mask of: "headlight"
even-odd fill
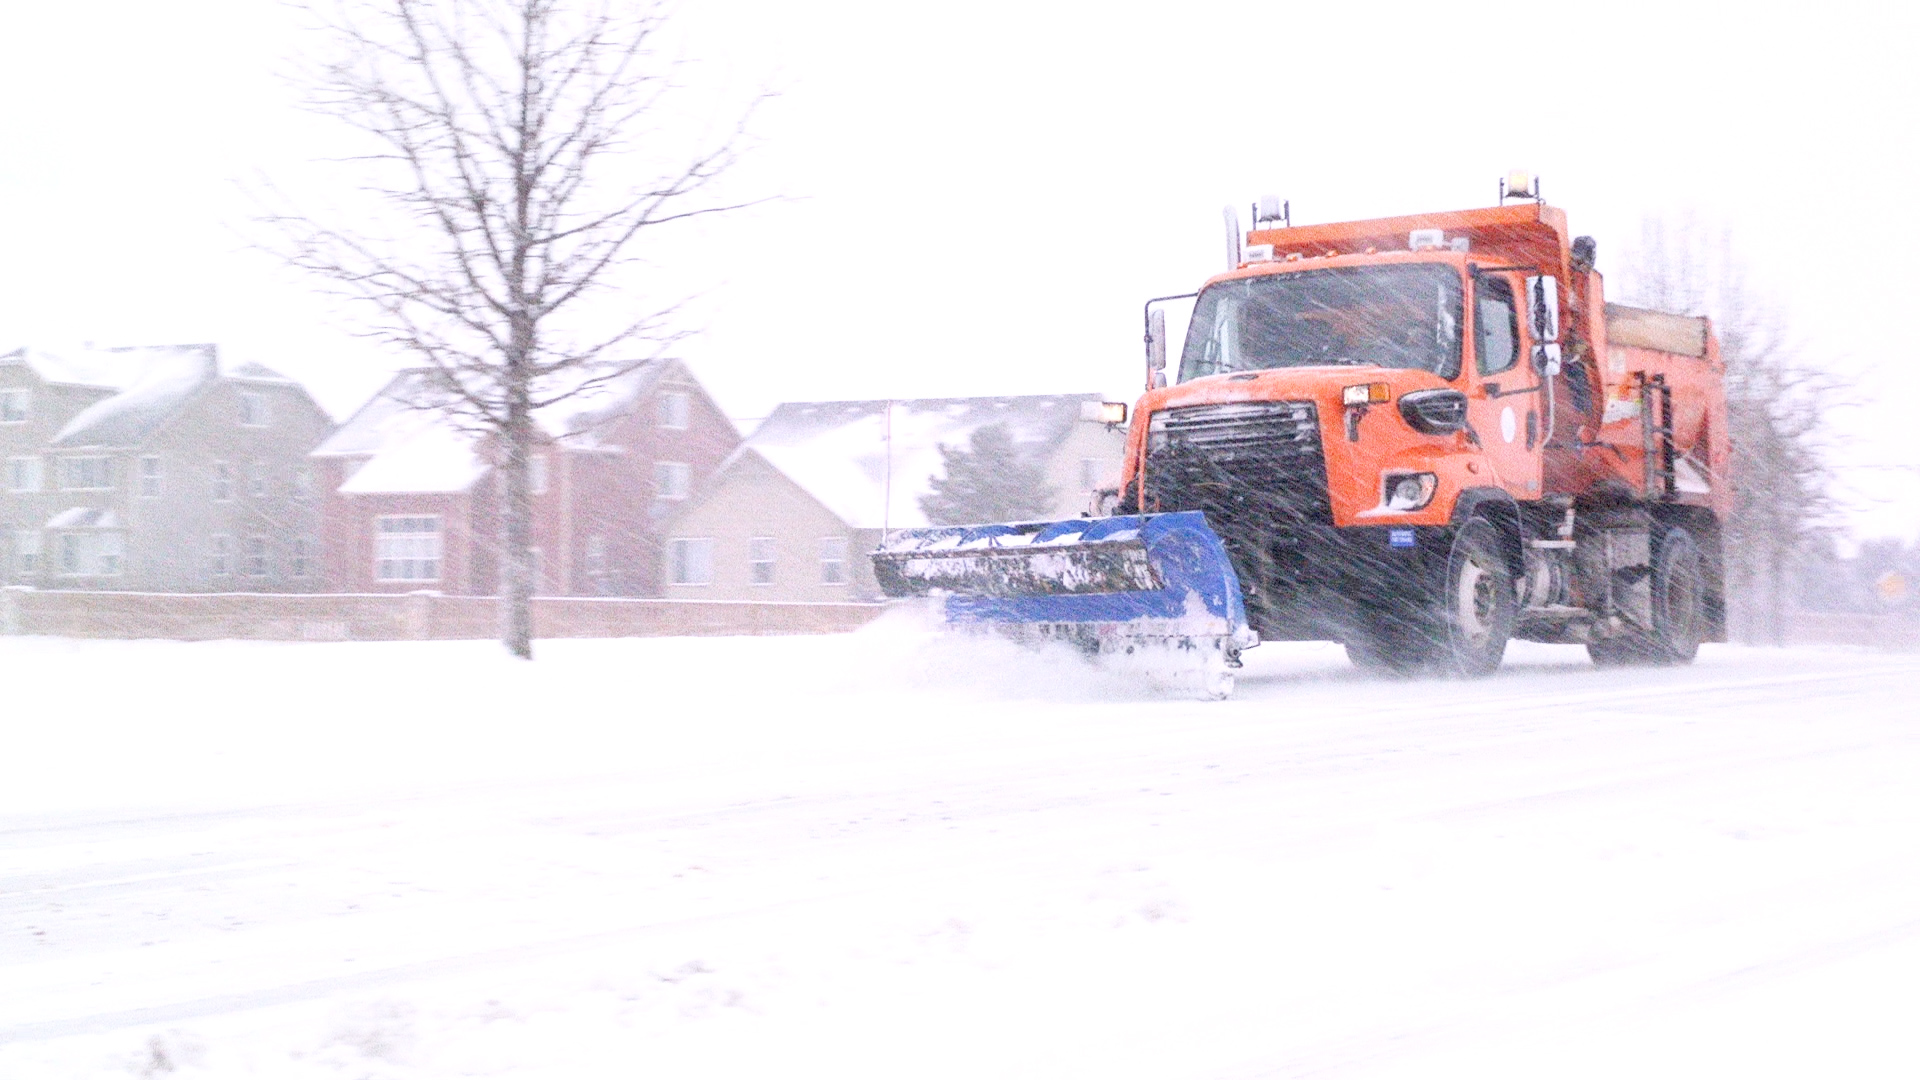
[[[1392,511],[1411,511],[1425,507],[1432,501],[1437,487],[1436,475],[1432,473],[1389,473],[1382,476],[1382,508]]]

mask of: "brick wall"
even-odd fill
[[[434,594],[179,594],[54,591],[9,587],[0,590],[0,634],[119,638],[298,640],[399,640],[489,638],[495,635],[496,606],[493,598]],[[716,636],[847,632],[866,624],[883,609],[879,604],[694,601],[611,598],[542,597],[533,599],[534,637]]]

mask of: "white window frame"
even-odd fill
[[[44,471],[42,458],[36,456],[18,456],[7,459],[7,482],[8,490],[15,493],[39,492],[44,489]]]
[[[226,577],[231,575],[233,554],[231,536],[224,534],[213,534],[209,537],[208,566],[210,575],[214,577]]]
[[[266,395],[255,392],[241,392],[239,396],[240,408],[240,425],[248,427],[270,427],[271,417],[269,403]]]
[[[705,586],[713,583],[713,539],[709,537],[682,537],[669,539],[667,548],[668,554],[669,583],[678,586]]]
[[[162,495],[163,487],[163,474],[161,457],[153,455],[149,455],[138,458],[138,468],[137,487],[139,498],[156,498]]]
[[[662,500],[680,501],[689,497],[691,486],[691,467],[687,463],[672,461],[656,461],[654,465],[654,475],[656,496]]]
[[[31,389],[24,387],[11,387],[0,390],[0,424],[27,423],[31,418]]]
[[[843,536],[820,537],[819,547],[821,574],[820,581],[821,585],[844,585],[850,583],[847,568],[849,546],[848,539]]]
[[[123,572],[125,556],[124,534],[118,531],[103,531],[92,534],[93,559],[97,567],[96,572],[99,576],[118,576]]]
[[[295,469],[293,476],[293,482],[291,496],[295,501],[305,501],[313,496],[314,488],[314,473],[311,464],[302,464]]]
[[[315,576],[313,564],[318,545],[311,537],[296,537],[291,541],[290,552],[289,576],[295,579],[306,579]]]
[[[442,517],[437,514],[397,514],[377,516],[374,520],[374,579],[378,582],[426,583],[439,581],[444,567],[444,534]]]
[[[757,536],[748,539],[748,584],[758,586],[770,586],[774,584],[777,565],[777,539],[769,536]]]
[[[271,552],[268,538],[262,534],[246,537],[242,555],[241,576],[252,578],[265,578],[271,575]]]
[[[232,501],[234,489],[234,474],[232,464],[224,460],[215,460],[210,463],[212,500],[216,502]]]
[[[60,469],[60,490],[67,491],[113,490],[113,457],[101,455],[77,455],[58,458]]]
[[[528,480],[529,490],[532,495],[539,496],[546,494],[549,484],[549,462],[547,454],[531,454],[528,463]]]
[[[609,565],[607,537],[603,534],[592,534],[587,537],[583,546],[583,560],[585,571],[589,577],[602,577],[607,574]]]
[[[41,573],[42,535],[38,530],[17,530],[14,534],[14,556],[17,575],[24,577],[37,576]]]
[[[685,431],[690,427],[691,395],[683,391],[669,391],[661,394],[658,399],[657,410],[658,427],[664,431]]]
[[[77,532],[60,532],[55,534],[58,557],[57,574],[63,577],[87,576],[83,567],[85,560],[85,554],[82,535]]]
[[[266,498],[270,490],[271,468],[270,463],[263,459],[255,459],[247,468],[247,489],[250,496],[256,498]]]

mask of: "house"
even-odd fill
[[[662,594],[668,597],[739,600],[858,601],[880,598],[867,557],[886,529],[928,525],[920,503],[944,468],[941,447],[966,448],[975,430],[1003,424],[1017,450],[1041,465],[1055,504],[1043,517],[1077,517],[1089,509],[1098,490],[1117,486],[1125,446],[1126,428],[1099,421],[1099,394],[781,404],[723,464],[711,482],[673,517],[668,527]]]
[[[738,433],[687,368],[677,360],[655,360],[636,369],[598,395],[536,412],[539,443],[531,459],[536,595],[650,596],[659,590],[659,524],[739,443]],[[501,482],[492,444],[441,412],[417,407],[429,394],[424,371],[402,371],[311,453],[323,498],[322,562],[330,589],[345,592],[435,591],[467,595],[494,595],[498,592]]]
[[[222,372],[214,344],[78,350],[64,355],[25,347],[0,356],[0,456],[6,464],[0,491],[0,540],[6,547],[5,582],[36,587],[157,591],[310,591],[318,588],[318,508],[305,453],[331,429],[330,418],[297,382],[253,362]]]

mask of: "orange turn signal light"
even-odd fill
[[[1390,400],[1390,385],[1385,383],[1370,383],[1344,387],[1342,393],[1342,405],[1361,405],[1385,403]]]

